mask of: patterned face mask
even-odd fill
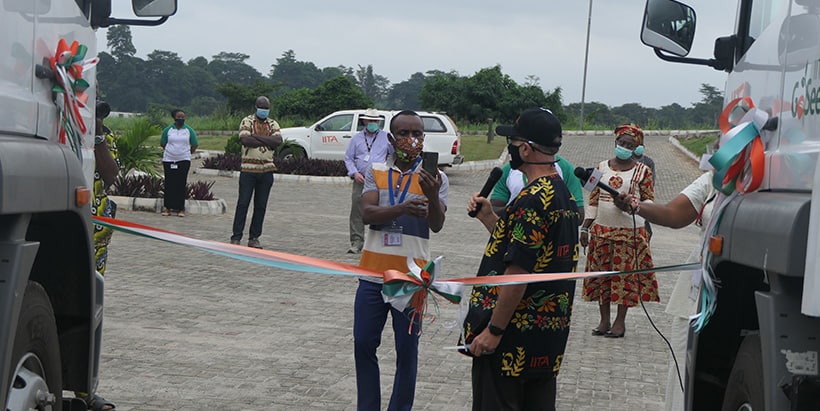
[[[423,150],[423,140],[416,137],[407,136],[409,137],[399,137],[397,140],[394,136],[395,146],[395,153],[400,160],[407,162],[411,162],[415,161]]]

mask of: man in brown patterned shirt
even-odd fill
[[[252,196],[254,207],[249,232],[248,247],[261,248],[260,239],[267,203],[274,179],[273,172],[277,169],[273,161],[275,149],[283,141],[278,123],[269,117],[270,111],[270,100],[264,96],[260,96],[255,101],[256,112],[244,118],[240,124],[239,136],[242,148],[241,170],[239,180],[239,192],[233,224],[232,244],[240,244],[244,229],[248,210]]]

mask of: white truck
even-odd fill
[[[65,135],[62,131],[60,117],[55,100],[62,101],[62,94],[51,91],[57,74],[49,60],[55,57],[59,40],[86,46],[88,59],[97,54],[95,28],[114,24],[159,25],[176,12],[176,0],[132,0],[134,15],[148,19],[111,19],[111,0],[3,0],[0,6],[0,178],[0,403],[6,411],[85,409],[85,403],[77,399],[63,399],[62,391],[94,392],[97,384],[103,313],[103,278],[95,271],[90,203],[94,169],[95,69],[73,75],[86,81],[87,109],[76,103],[66,105],[86,127]]]
[[[705,65],[727,72],[726,104],[743,97],[768,114],[769,119],[759,131],[765,148],[762,184],[757,191],[727,197],[724,210],[713,217],[714,228],[703,241],[710,246],[706,266],[718,284],[716,312],[700,332],[689,331],[685,383],[686,410],[778,411],[820,410],[820,373],[818,357],[820,350],[820,212],[820,169],[817,165],[820,137],[820,0],[739,0],[734,34],[716,39],[713,59],[686,58],[695,35],[695,12],[691,7],[673,0],[647,0],[641,41],[653,48],[659,58],[673,62]]]
[[[282,129],[282,135],[284,140],[291,140],[301,147],[303,153],[293,153],[293,148],[285,148],[282,152],[283,156],[303,154],[310,158],[333,160],[344,160],[345,152],[353,135],[364,128],[358,117],[364,114],[365,109],[338,111],[326,116],[311,126],[305,127],[295,127]],[[446,166],[463,163],[463,157],[460,153],[461,143],[460,133],[454,122],[446,114],[420,111],[419,113],[424,123],[425,138],[424,145],[424,151],[430,151],[439,153],[439,165]],[[398,111],[378,110],[379,116],[385,119],[379,123],[381,129],[389,131],[390,122],[392,118]]]

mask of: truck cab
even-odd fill
[[[765,114],[765,123],[755,128],[763,147],[762,163],[752,164],[743,157],[740,164],[744,167],[738,187],[753,178],[753,167],[761,171],[759,188],[745,192],[737,190],[720,195],[703,244],[703,274],[716,285],[716,305],[711,317],[700,330],[690,329],[685,368],[686,410],[820,410],[820,370],[817,358],[820,351],[820,241],[820,201],[818,155],[820,143],[820,2],[812,0],[739,0],[734,33],[715,39],[714,58],[687,58],[695,35],[695,9],[674,0],[647,0],[641,39],[662,59],[676,63],[703,65],[727,72],[725,105],[753,106]],[[731,129],[721,137],[721,147],[728,146],[737,135]],[[735,131],[745,124],[734,124]]]
[[[283,139],[292,141],[298,144],[305,155],[310,158],[333,160],[344,160],[345,153],[352,137],[364,128],[359,118],[366,111],[363,109],[338,111],[326,116],[310,126],[286,128],[281,130]],[[439,153],[439,165],[446,166],[463,163],[463,158],[460,153],[461,141],[460,132],[450,117],[443,113],[427,112],[418,112],[424,123],[425,138],[424,145],[424,151],[433,151]],[[383,119],[380,123],[380,129],[388,131],[392,117],[399,111],[378,110],[379,116]],[[291,149],[285,148],[292,151],[283,154],[294,154]]]
[[[95,29],[113,24],[157,25],[176,12],[176,0],[131,0],[136,17],[158,17],[154,20],[123,20],[110,17],[111,0],[4,0],[0,6],[0,106],[4,110],[0,116],[0,404],[7,410],[59,410],[64,407],[62,395],[63,390],[93,393],[97,385],[103,314],[103,278],[95,271],[91,211],[94,164],[93,156],[96,86],[93,64],[97,51]],[[83,72],[72,71],[70,60],[76,56]],[[59,79],[73,86],[58,92]],[[59,48],[58,44],[77,45],[70,49]]]

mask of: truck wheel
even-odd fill
[[[286,147],[280,152],[280,156],[283,160],[287,161],[294,158],[302,158],[306,156],[305,152],[301,148],[293,147]]]
[[[764,411],[764,394],[762,360],[760,337],[756,334],[745,337],[739,348],[727,385],[722,407],[722,411]]]
[[[62,407],[62,378],[57,329],[52,308],[47,294],[40,284],[30,281],[26,287],[16,331],[11,360],[11,384],[8,390],[7,410],[43,410],[60,411]]]

